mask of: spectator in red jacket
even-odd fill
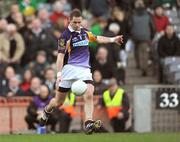
[[[32,74],[31,70],[25,70],[24,74],[23,75],[23,80],[20,86],[20,88],[24,91],[26,91],[30,89],[31,84]]]
[[[166,27],[169,23],[169,21],[168,17],[164,15],[164,10],[162,6],[159,5],[155,7],[154,16],[153,14],[153,19],[155,23],[156,31],[156,32],[160,33],[158,32],[163,32],[164,33]]]
[[[64,12],[64,7],[62,2],[60,1],[56,1],[53,6],[53,12],[50,16],[50,19],[53,24],[59,23],[58,22],[59,20],[63,20],[65,28],[68,24],[68,17],[64,14],[63,10]]]

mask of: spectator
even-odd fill
[[[93,17],[95,18],[91,21],[93,21],[90,28],[90,31],[94,34],[98,36],[99,35],[103,35],[105,27],[107,26],[107,20],[105,18],[99,17]],[[97,42],[92,42],[91,44],[90,42],[90,47],[94,47],[92,49],[96,48],[98,44]]]
[[[7,28],[7,23],[6,19],[0,19],[0,34],[4,32],[5,32],[6,26]]]
[[[108,14],[110,8],[110,4],[108,0],[97,0],[93,1],[95,0],[91,0],[87,2],[87,6],[88,5],[90,10],[93,15],[93,16],[97,17],[101,17],[108,18],[109,14],[109,12]]]
[[[27,113],[28,113],[26,117],[25,118],[26,121],[28,125],[28,129],[32,129],[30,130],[36,129],[36,125],[38,124],[38,117],[40,117],[41,111],[42,113],[44,107],[48,104],[52,97],[51,98],[50,93],[47,86],[45,85],[41,85],[40,88],[40,94],[34,97],[32,101],[28,107],[27,109]],[[48,120],[47,125],[50,125],[51,127],[51,131],[54,131],[55,133],[55,126],[57,122],[57,118],[53,112],[51,116]]]
[[[21,89],[19,85],[20,85],[20,81],[17,76],[10,78],[8,85],[9,86],[5,89],[6,91],[5,95],[6,97],[21,96],[25,96],[25,92],[22,90]]]
[[[36,1],[32,0],[18,0],[20,10],[23,14],[25,16],[31,16],[36,14],[37,7],[38,8],[39,8],[39,4],[43,2],[44,2],[44,0],[40,0]]]
[[[0,85],[0,96],[5,96],[6,91],[5,88],[8,88],[9,80],[14,77],[16,76],[16,74],[14,68],[11,66],[7,66],[4,72],[4,76],[0,76],[0,82],[1,80]]]
[[[29,32],[30,27],[31,29],[31,24],[30,24],[32,20],[34,17],[33,16],[31,17],[23,17],[22,13],[19,12],[15,14],[16,19],[16,23],[18,31],[23,37],[25,41],[25,45],[25,46],[29,45],[28,41],[26,41],[28,39],[26,38]]]
[[[47,68],[45,71],[45,77],[44,84],[45,84],[49,87],[51,94],[54,94],[55,88],[56,79],[55,78],[55,73],[53,69],[51,68]]]
[[[172,25],[168,25],[165,30],[165,35],[164,35],[159,39],[158,46],[158,54],[160,59],[159,74],[159,82],[163,83],[162,82],[164,81],[163,76],[163,71],[162,64],[163,66],[163,61],[166,57],[173,56],[180,56],[180,41],[178,37],[177,37],[175,33]]]
[[[107,89],[107,87],[102,81],[102,76],[100,72],[101,71],[96,70],[93,72],[94,86],[95,86],[94,95],[98,95],[102,96],[103,92]]]
[[[110,122],[113,128],[114,132],[125,132],[125,124],[129,117],[129,100],[127,95],[124,90],[120,87],[118,85],[116,79],[112,78],[109,83],[109,89],[104,92],[103,95],[102,101],[102,105],[106,107],[109,119],[110,119]]]
[[[108,80],[109,79],[113,77],[116,76],[116,69],[111,62],[108,61],[108,52],[106,48],[104,47],[100,47],[98,50],[96,57],[96,60],[92,68],[94,70],[99,70],[101,72],[103,81],[105,81],[107,84]]]
[[[122,9],[126,11],[131,11],[133,6],[133,0],[115,0],[117,5],[118,6]]]
[[[38,17],[42,24],[43,29],[47,29],[52,27],[52,26],[51,22],[49,18],[49,14],[47,10],[45,9],[41,9],[40,11],[39,9],[38,16]]]
[[[19,12],[20,12],[19,9],[19,5],[17,4],[12,4],[10,8],[10,14],[8,15],[6,19],[9,24],[13,24],[17,23],[15,22],[16,20],[14,15]]]
[[[22,37],[17,31],[16,26],[13,24],[9,24],[8,26],[7,24],[7,28],[6,32],[1,35],[0,40],[0,51],[1,59],[2,63],[11,65],[16,69],[18,70],[22,55],[24,54],[24,49],[25,49],[24,45],[24,41]]]
[[[68,25],[68,17],[64,14],[63,10],[64,12],[64,8],[63,3],[62,1],[56,1],[53,5],[53,11],[51,15],[50,14],[50,19],[53,24],[55,24],[59,21],[57,20],[62,20],[65,27],[69,26]]]
[[[125,84],[125,69],[127,65],[127,54],[125,50],[125,43],[126,43],[128,39],[127,38],[127,32],[125,35],[125,26],[122,25],[122,28],[119,24],[123,22],[116,22],[116,20],[113,22],[112,20],[109,24],[108,29],[104,35],[110,35],[115,36],[121,34],[123,35],[123,44],[119,45],[121,46],[114,44],[107,44],[108,48],[107,47],[108,53],[108,60],[112,60],[113,66],[115,66],[117,69],[117,79],[120,84]],[[128,25],[127,22],[126,25]],[[121,13],[120,15],[122,15]],[[122,29],[122,33],[121,31]]]
[[[177,4],[178,9],[180,6],[180,0],[176,0]]]
[[[18,12],[14,14],[15,19],[15,23],[17,27],[18,31],[20,31],[25,27],[24,18],[22,14],[23,13]]]
[[[142,0],[137,0],[135,3],[135,10],[133,15],[132,16],[132,25],[131,34],[133,41],[134,39],[135,47],[135,56],[136,64],[137,68],[141,69],[143,77],[144,76],[146,76],[149,63],[150,55],[151,48],[150,47],[151,40],[154,34],[154,25],[153,20],[152,20],[150,15],[147,12],[145,8],[145,6]]]
[[[178,37],[177,37],[175,33],[172,25],[168,25],[165,30],[165,35],[161,37],[158,43],[158,53],[160,58],[163,59],[170,56],[180,56],[180,41]]]
[[[156,5],[162,5],[166,6],[167,5],[169,7],[175,5],[177,0],[154,0],[153,4]]]
[[[167,16],[164,15],[164,10],[162,6],[160,5],[159,5],[155,7],[153,18],[155,25],[157,34],[158,33],[159,33],[163,34],[167,25],[169,24],[169,20]]]
[[[37,54],[36,60],[35,61],[30,63],[28,66],[28,68],[32,70],[33,74],[41,79],[44,79],[44,73],[45,69],[49,66],[49,63],[47,61],[47,57],[46,52],[42,51],[39,51]]]
[[[35,60],[36,54],[28,54],[31,53],[36,53],[41,50],[44,50],[48,56],[48,58],[47,56],[49,62],[52,62],[54,58],[53,51],[56,50],[56,45],[55,41],[52,37],[51,33],[42,29],[42,24],[39,19],[34,19],[32,22],[31,26],[32,26],[28,33],[26,34],[25,38],[26,44],[26,48],[25,53],[23,57],[23,65],[25,65],[29,63],[30,62]]]
[[[100,17],[96,18],[98,17],[94,17],[93,21],[94,19],[93,23],[92,23],[90,28],[93,34],[98,35],[102,35],[104,31],[104,29],[107,25],[107,20],[104,18]]]
[[[79,2],[79,0],[69,0],[70,4],[71,2],[72,8],[73,9],[77,8],[80,9],[82,12],[83,8],[85,8],[85,3],[83,2]]]
[[[130,23],[126,13],[124,13],[126,12],[122,10],[117,7],[116,7],[112,9],[112,16],[108,21],[108,26],[107,28],[115,34],[118,35],[122,34],[123,36],[123,44],[121,45],[121,49],[125,49],[125,45],[129,37],[130,31]],[[117,30],[114,29],[116,28],[112,28],[112,24],[114,25],[116,24],[120,27],[115,29]]]
[[[39,95],[40,91],[41,81],[38,77],[33,77],[31,81],[30,87],[31,88],[26,91],[26,96],[35,96]]]
[[[108,51],[108,61],[112,62],[113,64],[113,66],[117,66],[117,63],[121,61],[120,60],[119,56],[120,48],[117,44],[112,43],[108,43],[110,44],[103,45]],[[107,31],[102,35],[107,36],[107,35],[111,36],[117,36],[119,31],[120,31],[120,29],[119,25],[115,23],[111,23],[109,26],[108,31]],[[100,48],[102,46],[101,44]]]
[[[20,86],[23,91],[26,91],[30,89],[31,81],[33,74],[32,76],[32,71],[28,69],[26,71],[25,69],[23,76],[23,80]]]

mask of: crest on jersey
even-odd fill
[[[63,48],[65,48],[65,39],[60,39],[59,42],[59,46]]]

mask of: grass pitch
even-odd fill
[[[86,135],[82,133],[76,133],[72,134],[54,134],[48,135],[50,134],[44,135],[0,135],[0,142],[180,142],[180,133],[145,133],[141,134],[133,133],[108,133],[100,134]]]

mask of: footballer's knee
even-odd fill
[[[92,100],[93,99],[93,95],[89,93],[88,93],[84,95],[84,99],[87,100]]]
[[[92,100],[93,98],[94,86],[90,84],[89,83],[86,91],[84,97],[85,100]]]

